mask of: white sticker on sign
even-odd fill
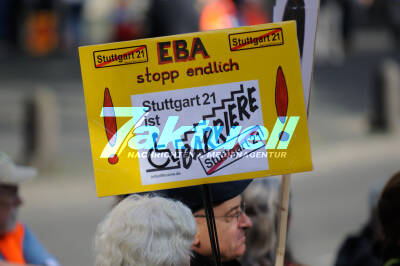
[[[142,106],[148,108],[148,114],[142,124],[143,128],[135,130],[136,136],[140,136],[140,132],[150,136],[153,140],[152,147],[138,149],[141,179],[142,185],[155,184],[233,174],[254,171],[268,170],[268,160],[263,133],[259,126],[263,126],[262,112],[258,80],[245,81],[154,93],[131,95],[132,106],[138,107]]]

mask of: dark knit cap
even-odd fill
[[[390,179],[384,188],[381,194],[378,204],[378,212],[380,221],[386,238],[392,241],[396,241],[396,242],[400,240],[400,172],[398,172]]]
[[[202,186],[192,186],[190,187],[185,187],[179,188],[160,191],[160,194],[166,197],[180,201],[190,208],[193,213],[203,208],[203,201]],[[216,206],[241,194],[251,182],[253,180],[244,180],[228,182],[220,183],[209,184],[212,201],[213,206]]]

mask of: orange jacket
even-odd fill
[[[23,253],[23,242],[25,231],[25,229],[22,223],[18,222],[14,229],[6,234],[0,238],[0,254],[4,257],[6,261],[16,263],[22,264],[26,264]]]

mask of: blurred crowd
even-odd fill
[[[211,29],[232,27],[242,25],[266,23],[270,21],[270,1],[254,0],[242,0],[238,1],[226,0],[168,0],[105,0],[101,1],[89,0],[1,0],[0,5],[0,42],[8,47],[21,49],[33,55],[45,55],[57,51],[69,51],[75,49],[78,45],[130,40],[140,38],[176,34]]]
[[[274,0],[104,0],[100,1],[90,0],[0,0],[0,47],[22,50],[29,54],[38,56],[45,55],[60,51],[65,52],[76,51],[76,47],[80,45],[93,44],[183,33],[265,23],[271,22]],[[343,53],[351,47],[351,40],[354,27],[365,26],[382,26],[390,29],[394,39],[399,42],[400,20],[398,15],[400,11],[399,0],[321,0],[320,24],[324,27],[323,39],[327,40],[324,46],[317,49],[322,50],[322,54],[327,53],[330,38],[343,43],[336,55]]]

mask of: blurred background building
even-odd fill
[[[22,216],[48,248],[57,256],[63,265],[93,265],[92,240],[96,225],[111,206],[111,199],[96,197],[77,46],[189,32],[271,22],[274,0],[4,0],[0,1],[0,148],[22,163],[35,165],[41,169],[41,178],[21,187],[28,200],[22,210]],[[339,246],[347,234],[359,231],[369,217],[368,192],[400,168],[400,49],[400,0],[321,0],[310,108],[309,126],[314,168],[313,172],[294,175],[292,179],[292,216],[290,238],[294,255],[303,263],[316,266],[333,265]]]

